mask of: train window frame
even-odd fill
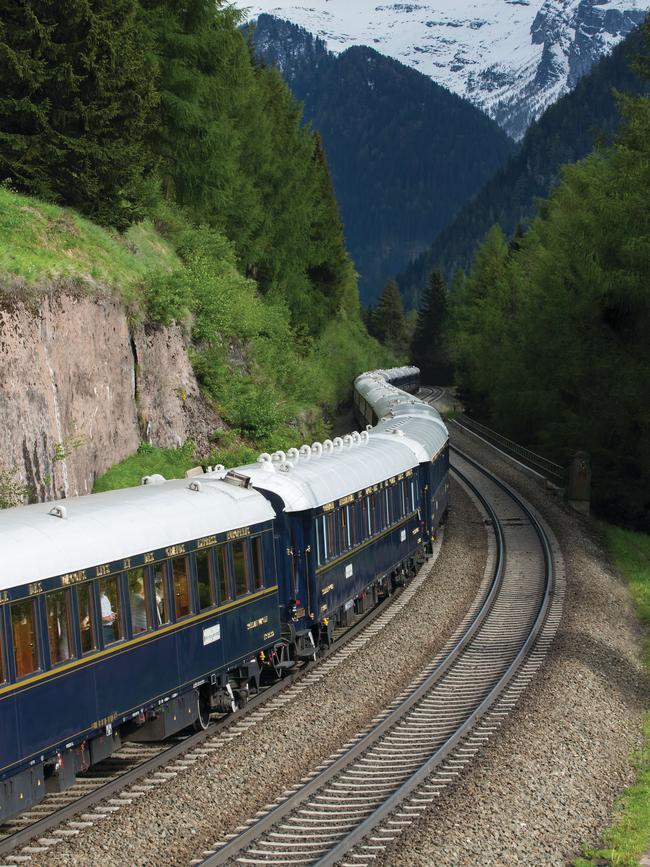
[[[40,624],[39,612],[36,597],[24,597],[20,599],[12,600],[9,604],[9,618],[11,633],[11,642],[13,654],[14,673],[16,682],[26,679],[43,669],[41,641],[39,636]],[[31,615],[33,644],[31,645],[34,649],[32,654],[32,658],[35,666],[28,671],[18,672],[18,663],[17,644],[14,623],[14,610],[19,606],[26,606],[31,606]]]
[[[334,511],[324,513],[324,528],[327,541],[327,559],[334,559],[337,555],[339,549],[337,537],[337,524]]]
[[[49,658],[49,668],[55,668],[68,662],[76,657],[74,621],[75,621],[72,595],[70,589],[62,586],[48,591],[43,594],[43,599],[45,623],[45,629],[47,636],[47,643]],[[52,650],[52,638],[50,630],[50,618],[49,601],[57,594],[61,594],[64,600],[65,612],[65,620],[67,627],[67,638],[68,654],[66,657],[54,660]]]
[[[182,554],[169,559],[169,565],[168,570],[170,577],[173,602],[173,610],[174,622],[178,622],[184,620],[189,617],[194,613],[191,592],[191,582],[190,559],[187,554]],[[185,566],[184,573],[187,604],[187,610],[183,613],[179,614],[178,607],[178,599],[181,594],[177,590],[175,563],[184,562]]]
[[[151,631],[153,627],[152,613],[151,608],[151,599],[150,584],[148,580],[147,567],[142,565],[126,570],[125,575],[125,590],[128,601],[128,610],[129,612],[128,623],[131,638],[145,634]],[[141,612],[136,612],[133,602],[134,596],[140,595],[132,591],[131,576],[140,571],[142,575],[135,580],[142,583],[143,603],[142,611],[145,617],[145,627],[141,629],[135,629],[134,623],[136,615]]]
[[[5,613],[6,605],[3,604],[0,608],[0,684],[8,683],[9,677],[7,663],[7,656],[5,646]]]
[[[258,592],[264,589],[266,585],[264,563],[264,538],[262,534],[251,536],[249,548],[251,570],[250,570],[253,581],[253,585],[252,592]]]
[[[192,582],[195,592],[196,609],[197,613],[201,613],[217,606],[218,602],[217,577],[217,571],[215,563],[215,555],[216,551],[215,547],[206,547],[195,550],[191,558],[191,569],[194,576]],[[208,572],[207,577],[207,582],[209,602],[205,605],[202,604],[201,597],[201,585],[205,586],[205,582],[200,580],[199,563],[199,559],[205,557]]]
[[[99,614],[101,622],[101,634],[102,644],[105,649],[126,641],[126,634],[124,612],[124,595],[122,591],[122,573],[113,573],[97,579],[99,598]],[[105,596],[110,606],[110,613],[114,615],[114,619],[108,623],[104,622],[104,607],[102,600]],[[114,583],[117,612],[113,606],[113,602],[105,592],[105,586],[109,583]],[[107,630],[112,629],[117,622],[118,636],[110,638],[107,634]]]
[[[214,556],[215,567],[217,571],[217,585],[219,604],[223,605],[232,602],[235,597],[233,591],[232,571],[229,560],[229,546],[226,542],[216,545]],[[228,596],[224,596],[223,591],[224,587],[227,591]]]
[[[92,579],[77,584],[74,589],[74,604],[76,613],[74,630],[78,644],[78,657],[85,657],[99,651],[98,632],[96,621],[97,601],[95,592],[96,580]],[[88,612],[83,619],[79,596],[81,592],[86,592],[88,596]],[[91,646],[84,650],[84,636],[87,632],[91,636]],[[88,625],[84,628],[83,623],[87,617]]]
[[[248,550],[247,540],[243,539],[238,539],[230,542],[229,544],[232,563],[232,573],[234,581],[234,598],[239,599],[251,595],[251,590],[250,571],[248,561]],[[243,576],[245,583],[245,588],[244,592],[240,592],[237,564],[236,549],[241,546],[243,572]]]
[[[149,578],[151,590],[151,603],[154,616],[153,621],[153,628],[158,629],[166,627],[172,622],[171,615],[168,560],[158,560],[149,565]],[[156,578],[159,571],[162,575],[161,588],[162,586],[162,596],[160,601],[158,600]],[[160,602],[162,602],[162,607],[163,616],[161,616]]]
[[[348,521],[349,517],[347,511],[347,506],[343,506],[338,510],[339,514],[339,518],[338,522],[340,533],[340,542],[339,549],[341,552],[349,550],[349,526]]]

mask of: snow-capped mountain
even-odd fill
[[[531,122],[564,93],[570,90],[591,65],[643,20],[649,0],[476,0],[415,0],[411,2],[387,2],[383,0],[307,0],[307,5],[277,0],[259,0],[251,6],[244,0],[235,0],[251,19],[264,12],[297,24],[322,38],[330,50],[338,53],[353,45],[367,45],[414,68],[483,109],[514,137],[519,138]]]

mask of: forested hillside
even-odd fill
[[[510,244],[499,227],[493,227],[477,253],[468,276],[459,278],[451,297],[450,341],[456,362],[458,384],[469,409],[503,433],[532,446],[565,465],[576,450],[586,450],[592,458],[595,508],[610,520],[647,530],[650,525],[650,282],[650,98],[634,95],[622,100],[623,125],[612,147],[599,149],[576,164],[564,168],[561,183],[544,204],[529,230]]]
[[[24,4],[6,4],[0,23],[0,182],[3,186],[3,217],[0,221],[0,274],[7,303],[61,287],[84,293],[110,292],[123,299],[134,322],[181,323],[193,339],[192,362],[204,390],[230,429],[218,435],[215,444],[241,447],[295,445],[295,436],[320,428],[318,405],[332,408],[345,394],[355,372],[387,358],[367,335],[361,321],[356,276],[345,246],[338,210],[318,136],[302,123],[301,110],[278,71],[252,60],[238,13],[224,3],[200,0],[184,5],[168,0],[127,0],[89,4],[82,0],[58,4],[32,0]],[[97,267],[92,264],[93,248],[108,249],[112,239],[127,255]],[[147,237],[147,262],[139,262],[138,225]],[[151,256],[157,232],[163,257]],[[40,202],[63,206],[56,213]],[[80,223],[78,213],[97,224]],[[189,449],[185,462],[198,459]]]
[[[299,27],[262,14],[254,31],[255,50],[267,63],[278,66],[295,96],[305,103],[305,117],[321,135],[340,206],[349,250],[360,276],[361,292],[364,302],[374,302],[387,280],[430,243],[432,237],[450,221],[456,212],[507,159],[514,146],[498,126],[469,103],[449,92],[418,72],[367,47],[353,47],[336,56],[326,51],[323,43]]]
[[[407,306],[417,306],[431,269],[439,266],[449,280],[457,268],[467,269],[477,247],[493,224],[498,223],[507,236],[513,235],[520,223],[527,223],[535,211],[537,198],[547,196],[558,181],[561,166],[586,156],[597,141],[610,139],[619,125],[620,117],[614,91],[631,92],[648,91],[649,85],[640,80],[630,65],[640,48],[641,38],[638,29],[596,65],[577,85],[575,90],[550,107],[540,119],[530,127],[520,147],[503,168],[499,170],[474,199],[465,204],[451,224],[443,229],[426,252],[414,260],[398,279]]]

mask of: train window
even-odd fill
[[[251,558],[253,578],[254,590],[261,590],[264,586],[263,552],[262,545],[262,536],[256,536],[251,541]]]
[[[327,544],[327,551],[326,556],[329,558],[336,556],[337,549],[336,534],[336,526],[334,513],[330,512],[324,516],[324,522]]]
[[[348,541],[349,547],[353,547],[357,541],[357,525],[356,527],[357,516],[356,503],[346,506],[348,525]]]
[[[189,558],[185,556],[172,559],[173,590],[174,594],[175,616],[177,620],[183,618],[191,613],[191,609],[189,589]]]
[[[224,544],[217,548],[217,553],[219,572],[219,582],[220,598],[221,604],[232,599],[231,587],[229,577],[230,573],[227,561],[227,548]]]
[[[100,589],[100,607],[102,626],[102,635],[104,646],[120,641],[124,636],[122,609],[119,588],[119,576],[115,575],[101,579],[99,583]]]
[[[167,584],[166,583],[166,566],[165,562],[158,562],[153,565],[154,601],[154,611],[156,619],[155,627],[169,623],[170,619]]]
[[[138,567],[127,572],[127,578],[130,608],[131,627],[132,635],[137,635],[146,631],[151,627],[148,600],[147,584],[145,578],[145,572],[144,567]]]
[[[21,678],[39,669],[39,658],[37,638],[35,623],[35,602],[32,598],[11,604],[11,617],[16,674],[16,678]]]
[[[322,522],[320,518],[315,518],[315,535],[316,547],[317,565],[320,566],[324,562],[324,558],[322,542]]]
[[[0,683],[4,683],[6,680],[6,670],[4,652],[4,639],[3,641],[4,633],[3,624],[4,614],[4,610],[0,607]]]
[[[410,485],[411,491],[411,506],[412,510],[416,510],[418,506],[417,501],[416,489],[415,482],[411,481]]]
[[[72,658],[73,652],[71,633],[70,593],[66,590],[60,589],[46,594],[45,599],[46,603],[48,638],[51,665],[55,666]]]
[[[346,550],[349,546],[349,532],[347,506],[339,509],[340,515],[340,534],[341,550]]]
[[[91,582],[89,582],[78,585],[77,590],[78,613],[81,641],[81,653],[85,654],[94,650],[97,648],[97,642],[93,617],[93,586]]]
[[[372,535],[371,520],[371,513],[370,498],[366,495],[361,501],[361,521],[362,537],[368,538]]]
[[[244,542],[241,540],[232,543],[232,549],[234,568],[236,597],[243,596],[250,592],[248,571],[246,562]]]
[[[198,585],[199,611],[206,610],[215,604],[213,589],[213,568],[212,553],[211,549],[204,549],[196,551],[196,566]]]

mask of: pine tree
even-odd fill
[[[406,326],[402,301],[398,285],[394,280],[389,280],[381,294],[375,307],[373,315],[373,331],[378,340],[399,353],[403,353],[406,348]]]
[[[417,318],[415,329],[411,345],[411,358],[414,364],[420,368],[423,382],[434,384],[447,384],[450,377],[450,367],[444,344],[444,331],[446,323],[447,305],[447,291],[440,271],[436,269],[430,273]]]
[[[144,214],[148,193],[146,179],[153,167],[144,138],[156,99],[151,66],[146,56],[147,36],[136,0],[68,0],[55,4],[40,0],[19,3],[1,0],[0,9],[0,177],[25,192],[71,205],[101,223],[123,228]]]

